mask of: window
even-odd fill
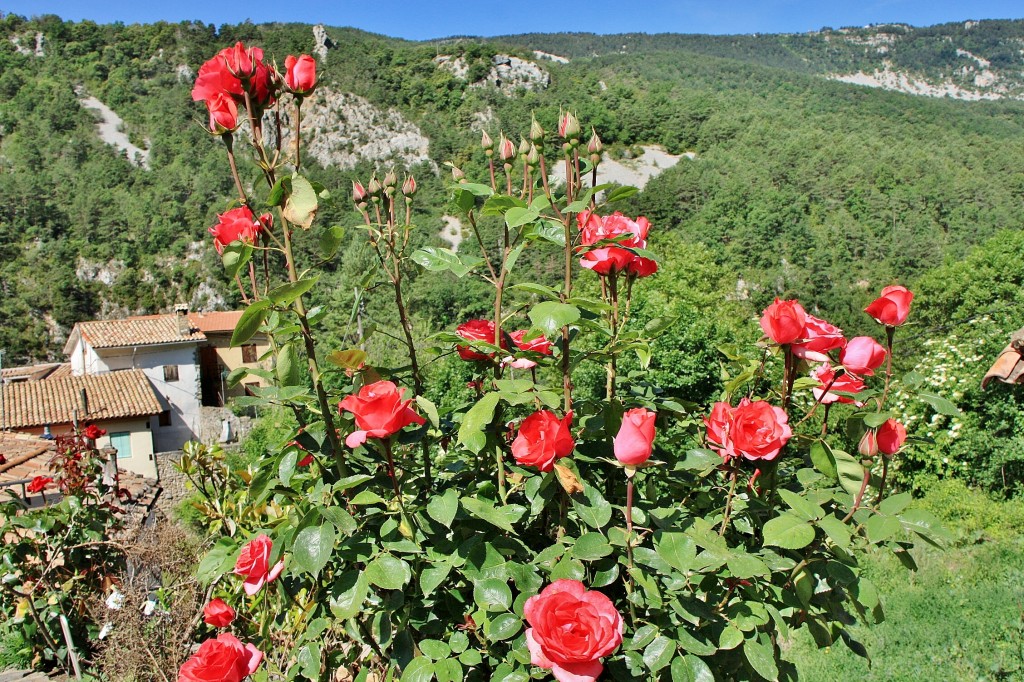
[[[179,379],[178,365],[164,365],[163,368],[164,382],[177,382]]]
[[[130,432],[109,433],[110,446],[117,450],[117,459],[129,458],[132,456],[131,447],[131,436]]]
[[[257,350],[255,344],[242,345],[242,359],[243,363],[257,363]]]
[[[158,425],[162,427],[171,426],[171,414],[169,410],[165,410],[158,414]]]

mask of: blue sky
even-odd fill
[[[225,23],[284,21],[358,27],[365,30],[408,39],[425,39],[455,35],[493,35],[539,31],[587,31],[599,33],[646,32],[714,33],[795,32],[887,22],[902,22],[920,26],[968,19],[1024,18],[1024,3],[1019,0],[866,0],[855,2],[820,0],[594,0],[584,3],[556,3],[533,0],[392,0],[340,0],[326,3],[260,0],[229,2],[213,0],[175,0],[160,2],[132,0],[28,0],[13,2],[0,1],[0,12],[25,15],[54,14],[71,20],[91,19],[98,22],[146,23],[159,20],[176,21],[195,19],[218,25]]]

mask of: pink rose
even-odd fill
[[[214,627],[223,628],[228,627],[233,621],[236,615],[234,609],[220,598],[214,598],[203,608],[204,622]]]
[[[637,465],[646,462],[651,456],[655,434],[655,427],[656,413],[644,408],[633,408],[624,413],[622,423],[614,441],[614,453],[617,460],[626,465]]]
[[[871,337],[859,336],[850,340],[847,345],[841,352],[839,358],[840,362],[849,373],[861,376],[872,376],[875,370],[885,362],[887,353],[886,349]]]
[[[359,430],[355,431],[346,438],[346,445],[351,448],[357,447],[365,442],[368,437],[377,438],[387,438],[410,424],[422,425],[426,421],[410,407],[413,399],[403,400],[405,389],[399,388],[391,381],[379,381],[362,387],[357,395],[348,395],[339,403],[339,409],[353,413]]]
[[[617,272],[625,272],[636,277],[645,277],[657,271],[657,263],[651,259],[643,258],[622,247],[637,248],[646,248],[646,239],[651,225],[645,217],[638,217],[635,221],[618,212],[611,215],[602,217],[585,210],[577,218],[580,228],[581,244],[585,247],[594,245],[604,240],[617,239],[616,244],[588,250],[581,257],[581,266],[591,270],[600,275],[606,275]]]
[[[223,248],[236,240],[254,245],[265,226],[272,225],[272,217],[269,213],[261,215],[258,221],[247,206],[242,206],[218,215],[219,222],[207,230],[214,238],[214,245],[218,253],[223,253]]]
[[[260,534],[247,543],[242,549],[238,558],[233,572],[238,575],[247,577],[243,584],[245,593],[251,596],[256,594],[264,585],[273,581],[279,576],[284,567],[284,559],[281,560],[271,568],[269,564],[272,548],[272,541],[266,534]]]
[[[832,350],[843,347],[847,343],[842,330],[823,320],[807,314],[806,319],[806,324],[803,335],[804,342],[794,343],[792,347],[793,354],[797,357],[816,362],[825,362],[829,359],[827,353]]]
[[[203,642],[196,653],[180,668],[177,682],[239,682],[255,672],[263,658],[263,654],[253,644],[244,644],[230,633],[222,633],[215,639],[210,639]]]
[[[457,326],[456,333],[464,339],[482,341],[495,345],[495,328],[493,320],[474,319]],[[456,350],[462,360],[473,361],[484,361],[493,359],[493,354],[486,354],[475,351],[468,346],[457,345]],[[509,349],[509,336],[502,331],[500,348]]]
[[[511,446],[512,454],[519,465],[536,467],[542,472],[552,471],[555,461],[570,454],[576,445],[570,430],[573,414],[570,410],[560,421],[554,413],[547,410],[542,410],[532,414],[524,419]]]
[[[776,300],[764,310],[760,319],[760,325],[765,334],[775,343],[780,345],[793,343],[804,338],[808,317],[803,307],[795,300]]]
[[[529,341],[525,341],[524,338],[527,334],[528,330],[523,329],[513,332],[509,335],[516,347],[521,351],[537,353],[548,356],[552,355],[551,346],[551,342],[543,335]],[[535,361],[525,358],[512,359],[507,357],[506,362],[516,369],[530,369],[538,365]]]
[[[909,315],[911,302],[915,295],[902,286],[897,285],[884,288],[880,296],[863,310],[883,325],[894,327],[902,325]]]
[[[834,392],[839,392],[856,394],[864,390],[865,386],[862,380],[851,374],[845,373],[836,378],[836,371],[828,363],[824,363],[812,372],[812,376],[819,381],[819,386],[811,389],[815,399],[825,405],[837,402],[860,405],[862,404],[849,397],[839,395]]]
[[[533,665],[550,670],[558,682],[595,682],[603,671],[602,657],[609,655],[622,644],[623,619],[609,598],[599,591],[588,591],[580,581],[563,579],[552,583],[538,594],[528,599],[524,606],[524,616],[530,627],[526,630],[526,639]]]
[[[301,95],[309,95],[316,86],[317,81],[315,60],[309,55],[302,55],[297,58],[289,54],[285,60],[286,73],[285,78],[285,84],[292,92]]]
[[[231,95],[223,92],[219,92],[214,94],[205,101],[209,115],[209,130],[216,134],[235,131],[239,124],[237,104]]]
[[[725,402],[716,402],[711,413],[705,420],[707,439],[712,448],[725,459],[742,457],[749,460],[773,460],[791,437],[793,432],[788,424],[788,417],[783,409],[773,406],[766,401],[751,401],[744,397],[735,409]]]
[[[907,433],[903,424],[894,419],[890,418],[877,429],[876,437],[878,450],[887,456],[891,456],[897,453],[902,447],[907,437]]]

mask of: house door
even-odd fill
[[[200,347],[200,377],[202,406],[217,407],[223,406],[223,397],[221,393],[221,368],[215,347],[211,346]]]
[[[131,434],[128,432],[109,433],[110,443],[111,447],[117,450],[117,459],[129,458],[132,456],[131,447]]]

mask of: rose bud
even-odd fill
[[[206,102],[209,115],[209,129],[213,134],[222,134],[232,132],[239,126],[237,106],[233,98],[227,93],[220,92],[212,95]]]
[[[578,119],[571,112],[564,112],[560,118],[558,132],[561,137],[570,141],[577,141],[581,131]]]
[[[516,154],[516,147],[512,141],[507,138],[502,133],[499,143],[499,158],[506,164],[515,158]]]
[[[521,137],[521,141],[518,148],[518,155],[525,158],[528,154],[531,147],[530,143],[525,137]]]
[[[378,198],[383,190],[382,186],[379,180],[373,175],[367,187],[367,191],[372,198]]]
[[[904,425],[894,419],[890,418],[877,429],[877,436],[878,450],[887,456],[891,456],[897,453],[903,445],[907,437],[907,433]]]
[[[864,458],[871,458],[876,457],[879,451],[877,437],[875,431],[872,429],[868,429],[858,444],[858,451]]]
[[[412,197],[417,192],[417,184],[413,175],[408,175],[403,183],[401,190],[406,197]]]
[[[214,598],[203,608],[204,622],[214,627],[223,628],[230,626],[234,619],[236,614],[233,608],[219,598]]]
[[[480,144],[482,148],[487,156],[491,156],[493,152],[493,142],[488,134],[485,129],[482,133],[481,140]]]
[[[760,325],[765,334],[775,343],[781,345],[788,344],[804,338],[807,319],[807,314],[801,305],[795,300],[781,300],[776,298],[774,302],[765,309],[760,320]]]
[[[911,302],[915,295],[902,286],[897,285],[884,288],[880,296],[863,310],[883,325],[893,327],[902,325],[909,315]]]
[[[532,116],[532,120],[529,135],[530,140],[539,147],[542,145],[545,136],[545,132],[535,117],[536,116]]]
[[[457,182],[461,183],[466,181],[466,177],[464,172],[459,168],[453,165],[451,167],[451,171],[452,179]]]
[[[535,144],[531,144],[528,152],[526,156],[526,160],[530,167],[536,167],[539,165],[540,155],[537,147]]]
[[[309,55],[302,55],[297,58],[289,54],[285,60],[286,73],[285,78],[285,83],[289,90],[297,95],[304,96],[310,94],[315,88],[317,83],[316,68],[316,61]]]
[[[623,464],[633,466],[646,462],[651,456],[655,434],[655,425],[656,413],[643,408],[634,408],[625,412],[620,428],[614,439],[614,453],[617,460]]]
[[[871,337],[861,336],[850,340],[840,353],[839,360],[849,373],[864,376],[872,376],[875,370],[885,362],[887,352],[885,348]]]
[[[354,202],[358,205],[365,205],[365,200],[367,196],[367,191],[359,181],[353,181],[352,186],[352,197]]]

